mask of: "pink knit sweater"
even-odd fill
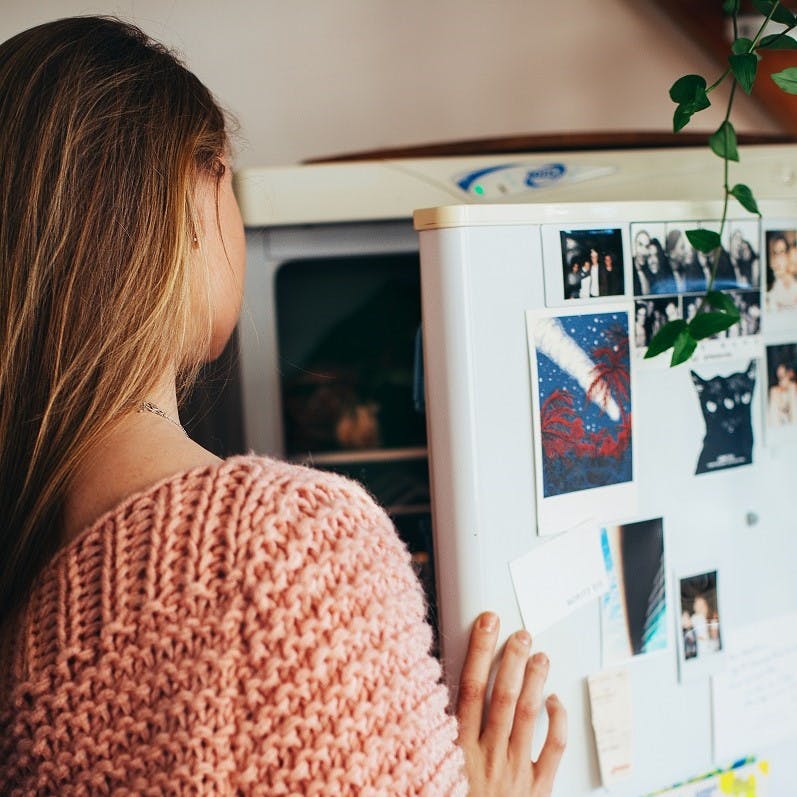
[[[169,478],[121,503],[61,550],[41,573],[21,614],[0,629],[0,793],[15,795],[410,795],[464,794],[467,790],[454,719],[445,713],[447,697],[436,660],[429,656],[431,633],[425,622],[423,598],[406,550],[387,518],[362,489],[344,478],[247,455]]]

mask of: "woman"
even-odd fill
[[[405,550],[385,516],[360,487],[341,478],[251,455],[222,461],[187,438],[179,422],[177,398],[203,361],[220,353],[237,320],[242,294],[245,237],[232,189],[224,117],[203,85],[170,54],[135,28],[114,20],[88,17],[62,20],[28,30],[0,46],[0,271],[0,513],[0,793],[14,795],[76,793],[321,794],[465,794],[462,759],[473,794],[549,794],[565,737],[565,714],[555,697],[546,701],[550,730],[537,763],[531,764],[531,737],[548,667],[542,653],[529,658],[530,639],[524,631],[509,637],[482,728],[483,697],[498,634],[497,617],[487,613],[476,622],[462,677],[457,724],[446,713],[439,666],[431,657],[422,596]]]
[[[797,386],[794,381],[794,371],[785,362],[781,362],[776,365],[775,376],[775,382],[769,388],[769,396],[767,418],[769,426],[787,426],[797,423]]]
[[[650,290],[652,294],[667,294],[676,292],[675,282],[666,256],[660,243],[657,238],[652,239],[649,247],[647,265],[650,282]]]

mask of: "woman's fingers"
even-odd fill
[[[526,662],[522,689],[516,705],[509,747],[510,755],[515,756],[518,761],[531,761],[532,740],[538,715],[542,707],[545,682],[548,674],[549,664],[547,656],[543,653],[537,653]]]
[[[567,717],[564,707],[555,695],[550,695],[546,701],[546,709],[549,721],[546,739],[539,756],[534,766],[534,783],[540,785],[542,793],[548,793],[552,790],[555,776],[566,745],[567,735]]]
[[[506,750],[513,723],[517,703],[522,689],[526,664],[528,660],[531,638],[527,631],[517,631],[507,640],[493,686],[483,737],[488,752]]]
[[[465,754],[465,763],[472,794],[526,797],[550,797],[555,776],[566,742],[566,713],[556,697],[550,697],[545,703],[549,721],[547,736],[536,764],[531,761],[531,750],[534,727],[542,705],[544,684],[548,673],[548,658],[541,652],[529,658],[531,640],[528,632],[520,631],[509,637],[501,655],[489,704],[485,710],[485,697],[498,635],[498,617],[488,612],[479,616],[473,627],[461,677],[457,710],[460,728],[459,740]]]
[[[458,694],[457,709],[461,742],[466,744],[479,742],[486,690],[498,634],[499,622],[497,615],[490,612],[485,612],[477,618],[472,630],[469,645],[461,675]]]

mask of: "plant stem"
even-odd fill
[[[775,0],[771,8],[769,13],[760,27],[749,48],[747,53],[752,53],[766,27],[769,23],[780,4],[780,0]],[[737,14],[734,14],[734,25],[736,24]],[[791,28],[786,29],[791,31]]]
[[[719,235],[721,239],[726,224],[728,207],[731,190],[729,184],[729,159],[727,155],[727,132],[726,139],[725,153],[723,160],[724,176],[723,180],[724,194],[723,210],[720,224]],[[759,28],[747,51],[748,55],[752,53],[775,12],[780,4],[780,0],[775,0],[768,14]],[[712,291],[716,278],[722,251],[721,244],[715,251],[710,275],[706,290],[707,294]],[[735,78],[731,87],[723,125],[729,121],[738,82]],[[730,71],[729,67],[722,74],[718,80],[707,89],[707,93],[720,85]],[[738,37],[738,11],[733,13],[732,17],[734,36],[734,42]],[[706,294],[700,299],[697,308],[698,315],[703,309],[706,301]],[[783,32],[789,32],[790,28]]]

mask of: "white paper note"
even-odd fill
[[[627,669],[603,671],[588,677],[590,706],[602,783],[605,787],[629,777],[632,772],[633,738],[633,720],[630,675]]]
[[[600,531],[594,528],[582,528],[562,535],[536,547],[530,552],[510,564],[510,572],[525,627],[533,636],[551,626],[588,602],[604,594],[608,588],[608,580],[600,543]]]
[[[767,620],[736,630],[727,639],[725,670],[712,677],[712,701],[715,760],[730,759],[752,749],[761,749],[791,737],[797,738],[797,613]]]

